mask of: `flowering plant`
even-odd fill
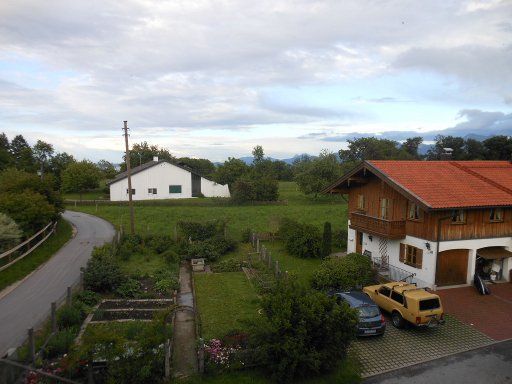
[[[239,368],[243,367],[245,364],[240,358],[239,353],[243,348],[239,345],[225,345],[220,339],[212,339],[204,345],[205,356],[205,360],[208,367],[221,370]]]

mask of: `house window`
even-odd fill
[[[155,194],[156,196],[157,192],[157,189],[155,188],[148,188],[148,194]]]
[[[452,211],[452,218],[451,220],[453,224],[462,224],[466,223],[466,217],[465,210],[461,209],[457,209]]]
[[[365,210],[365,198],[363,194],[359,194],[357,200],[357,209],[360,210]]]
[[[502,222],[503,220],[503,209],[501,208],[492,208],[490,211],[490,221],[493,222]]]
[[[380,201],[380,218],[385,220],[389,219],[389,215],[390,199],[388,198],[382,198]]]
[[[379,294],[384,296],[389,297],[389,295],[391,291],[388,287],[382,286],[379,289]]]
[[[410,204],[409,202],[408,219],[411,220],[420,220],[421,218],[421,211],[419,205],[416,204],[411,202]]]
[[[134,195],[135,195],[135,189],[132,189],[132,190],[131,194]],[[126,192],[126,194],[129,194],[129,190],[127,187]]]
[[[172,194],[182,193],[182,186],[180,185],[170,185],[169,188],[169,193]]]
[[[400,261],[404,263],[413,267],[421,269],[422,267],[422,262],[423,250],[419,248],[410,245],[404,244],[400,244]]]

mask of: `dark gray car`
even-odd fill
[[[332,294],[339,300],[347,303],[352,308],[357,309],[359,316],[359,321],[357,329],[357,336],[367,336],[380,335],[384,334],[386,326],[386,322],[378,307],[370,297],[364,293],[359,291],[351,291],[349,292],[336,292]]]

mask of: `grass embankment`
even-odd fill
[[[21,279],[45,262],[67,242],[72,237],[72,226],[65,220],[61,218],[57,225],[56,232],[52,235],[41,245],[34,251],[23,259],[14,264],[5,270],[0,272],[0,290],[1,290]]]
[[[252,205],[228,206],[224,204],[220,206],[202,206],[195,204],[207,199],[193,199],[188,206],[134,206],[136,229],[139,233],[166,234],[173,234],[176,223],[181,220],[205,221],[216,219],[223,219],[227,221],[228,234],[239,240],[242,231],[247,228],[257,231],[277,231],[280,218],[287,217],[317,226],[321,230],[325,221],[331,221],[334,231],[346,226],[346,203],[337,196],[321,196],[317,198],[306,196],[299,191],[295,183],[291,182],[280,182],[280,199],[288,201],[288,205]],[[126,228],[129,222],[129,210],[127,206],[104,205],[92,206],[79,205],[69,207],[70,209],[89,213],[104,218],[117,226],[122,225]]]
[[[247,322],[258,316],[259,300],[254,289],[243,272],[225,272],[227,273],[204,274],[194,274],[197,304],[200,311],[203,338],[207,339],[224,337],[228,332],[234,330],[245,330],[247,327]]]

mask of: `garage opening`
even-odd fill
[[[512,253],[502,247],[485,247],[477,250],[475,273],[476,273],[485,280],[494,281],[504,280],[503,272],[504,262],[505,258],[512,257]]]
[[[456,249],[454,250],[450,250],[439,252],[437,260],[436,277],[436,285],[441,286],[467,284],[468,262],[468,258],[469,250],[465,249]]]

